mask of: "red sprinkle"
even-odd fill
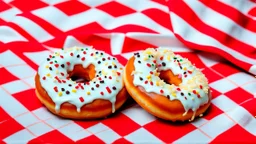
[[[149,83],[147,82],[149,81],[145,81],[145,84]]]
[[[119,72],[117,72],[117,75],[120,76],[122,74]]]
[[[55,75],[55,80],[56,78],[58,82],[61,83],[61,80],[56,76]]]
[[[63,76],[64,76],[64,73],[61,72],[60,74]]]
[[[70,56],[73,56],[73,53],[70,53]]]
[[[188,71],[189,74],[193,73],[191,72],[193,71]]]
[[[55,92],[58,92],[57,86],[55,86],[54,89]]]
[[[103,96],[105,94],[102,92],[99,93]]]
[[[84,61],[85,59],[85,57],[84,57],[80,60]]]
[[[52,60],[50,63],[51,64],[53,64]]]
[[[83,97],[81,97],[78,99],[82,102],[84,102],[84,101]]]
[[[178,88],[177,87],[177,91],[180,91],[182,89]]]
[[[70,63],[71,62],[66,62],[69,67]]]
[[[46,77],[45,76],[41,79],[46,80]]]
[[[93,53],[91,53],[90,56],[93,56]]]
[[[186,99],[187,101],[187,97],[183,97]]]
[[[53,65],[57,68],[59,67],[59,64],[57,64]]]
[[[86,51],[83,51],[83,54],[86,54]]]
[[[152,70],[151,72],[150,70],[150,74],[153,74]]]
[[[86,85],[90,85],[90,82],[86,82]]]
[[[109,87],[106,87],[106,90],[109,92],[107,93],[111,93],[111,91]]]
[[[80,87],[78,86],[74,87],[77,89]]]
[[[110,77],[109,75],[109,79],[112,79],[111,75]]]
[[[203,88],[201,84],[200,87],[201,90]]]
[[[109,60],[110,60],[110,57],[106,58]]]
[[[187,76],[185,73],[184,77],[186,78]]]
[[[64,58],[61,54],[60,57],[61,58],[63,59]]]
[[[160,57],[160,60],[163,60],[163,57]]]
[[[99,84],[96,84],[97,89],[99,86]]]
[[[52,55],[49,55],[50,58],[52,58]]]
[[[100,76],[98,79],[98,80],[102,80]]]
[[[158,63],[158,67],[161,67],[163,65],[159,64]]]
[[[198,94],[197,97],[200,98],[202,97]]]
[[[196,94],[196,90],[191,91],[195,94]]]
[[[155,63],[156,63],[156,60],[152,61]]]
[[[153,85],[153,82],[151,80],[150,84]]]
[[[164,93],[164,92],[161,88],[160,93]]]
[[[148,62],[147,65],[148,67],[152,67],[151,66]]]
[[[66,83],[66,81],[64,80],[61,81],[64,83]]]
[[[82,90],[83,89],[84,91],[84,88],[81,84],[80,86]]]

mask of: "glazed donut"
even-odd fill
[[[102,51],[89,47],[84,48],[78,47],[73,47],[68,49],[63,49],[50,55],[44,63],[38,67],[38,71],[35,77],[36,94],[40,101],[53,113],[64,118],[77,119],[93,119],[104,118],[113,113],[123,105],[127,98],[128,94],[124,85],[122,76],[123,72],[122,66],[117,59]],[[71,79],[75,77],[84,78],[85,82],[78,82]]]
[[[173,121],[183,121],[187,120],[191,121],[197,116],[202,115],[206,111],[210,104],[211,98],[210,89],[209,91],[208,81],[202,72],[197,68],[187,59],[173,53],[170,49],[166,48],[149,48],[145,50],[137,53],[129,59],[127,64],[126,64],[123,77],[124,77],[124,82],[128,92],[131,96],[140,106],[153,115],[162,119]]]

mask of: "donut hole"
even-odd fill
[[[96,72],[95,70],[95,66],[93,65],[89,65],[89,66],[85,68],[81,65],[75,65],[73,70],[68,72],[69,76],[68,76],[70,79],[79,83],[83,83],[91,81],[95,76]]]
[[[177,86],[181,83],[182,83],[182,79],[177,76],[179,75],[174,75],[172,71],[171,70],[167,70],[165,71],[160,71],[160,73],[159,78],[165,82],[165,83],[169,84],[173,84]]]

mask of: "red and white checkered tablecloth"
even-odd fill
[[[256,4],[252,1],[246,0],[242,1],[234,0],[215,1],[211,0],[192,1],[136,0],[122,0],[118,1],[96,0],[63,1],[59,0],[45,0],[41,1],[35,0],[26,1],[22,0],[5,0],[0,2],[0,143],[86,143],[208,143],[231,142],[256,143],[256,101],[255,97],[256,89],[255,69],[256,21]],[[92,46],[105,51],[117,57],[124,66],[129,57],[135,52],[150,47],[168,47],[195,63],[208,78],[213,97],[212,104],[208,112],[202,117],[190,123],[176,123],[160,120],[146,112],[131,99],[125,104],[119,112],[104,120],[82,121],[63,119],[52,114],[40,103],[35,94],[34,77],[39,65],[51,52],[61,48],[76,46]],[[224,8],[227,13],[222,13]]]

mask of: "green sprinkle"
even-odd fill
[[[174,59],[177,59],[175,56]]]
[[[56,59],[54,62],[57,63]]]
[[[189,96],[191,96],[191,93],[188,93]]]
[[[55,58],[55,56],[52,56],[52,58]]]
[[[182,59],[179,60],[182,61]]]
[[[154,64],[151,65],[154,66]]]
[[[148,55],[148,58],[150,58],[150,55]]]
[[[88,50],[88,48],[85,49]]]
[[[64,48],[61,49],[64,50]]]
[[[81,50],[82,51],[84,51],[83,47]]]

